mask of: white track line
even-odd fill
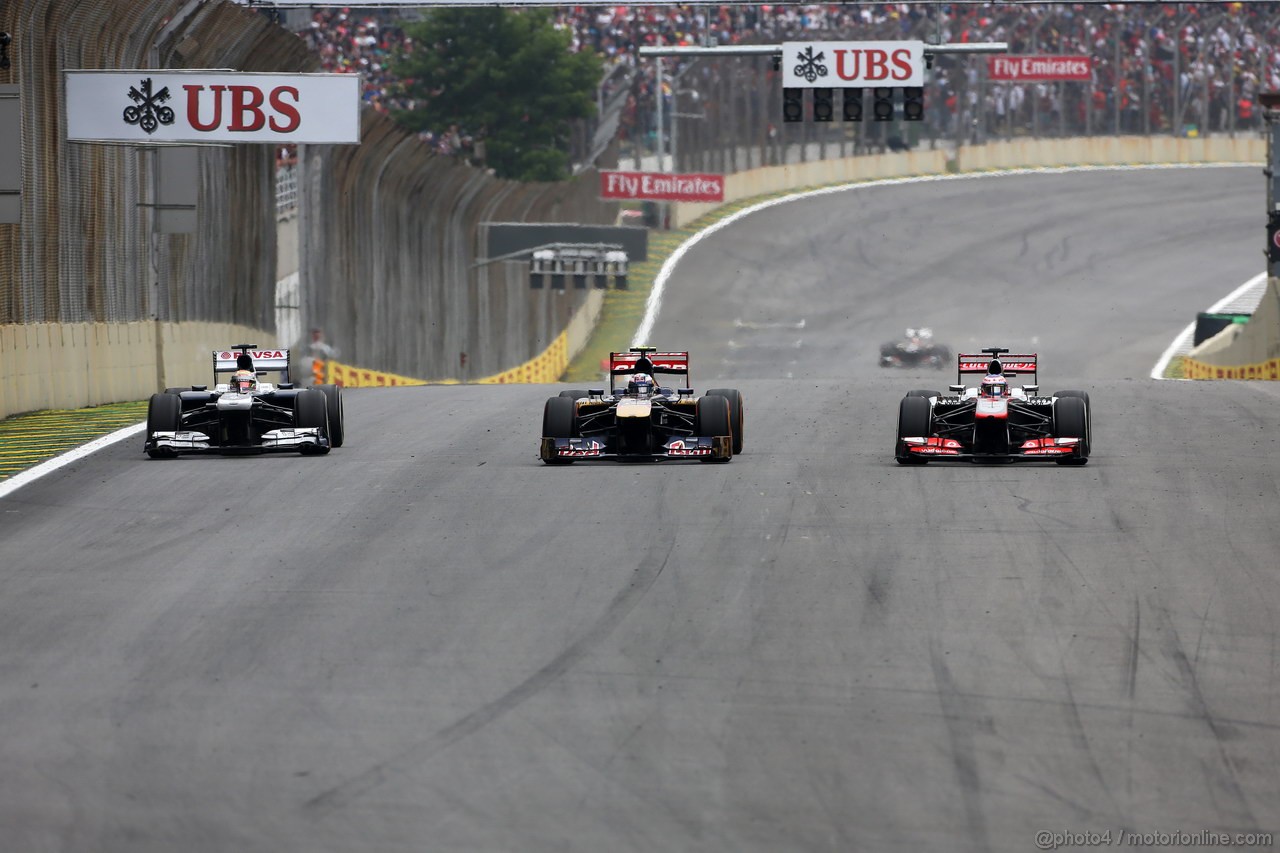
[[[1190,351],[1196,325],[1194,321],[1184,328],[1164,352],[1153,368],[1150,375],[1152,379],[1162,380],[1169,363],[1175,355],[1184,354]],[[1238,287],[1227,296],[1210,306],[1205,313],[1214,313],[1222,311],[1250,290],[1266,283],[1268,274],[1264,271]]]
[[[21,487],[106,447],[143,432],[145,428],[145,423],[139,423],[119,430],[91,441],[81,446],[50,459],[0,482],[0,499],[4,498]]]
[[[1130,171],[1196,168],[1220,168],[1239,167],[1258,168],[1259,163],[1171,163],[1165,164],[1106,166],[1079,166],[1024,168],[972,173],[907,177],[843,184],[794,194],[768,200],[740,210],[696,233],[678,247],[660,269],[646,303],[645,314],[632,340],[632,346],[648,345],[661,306],[665,288],[677,264],[688,250],[710,235],[751,214],[778,205],[794,201],[833,193],[890,186],[945,181],[970,180],[1021,175],[1052,174],[1091,171]]]

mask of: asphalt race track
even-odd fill
[[[1168,341],[1204,307],[1262,270],[1265,183],[1260,167],[1005,177],[863,190],[774,206],[709,237],[688,253],[669,285],[652,343],[692,350],[694,387],[734,384],[747,398],[746,452],[729,464],[544,466],[535,458],[546,387],[430,387],[347,392],[347,446],[326,457],[144,459],[139,440],[112,447],[0,500],[0,848],[17,851],[1030,851],[1039,832],[1280,832],[1280,513],[1280,391],[1267,384],[1156,382],[1146,376]],[[878,369],[878,344],[917,324],[956,348],[1002,345],[1041,353],[1043,390],[1088,389],[1094,402],[1095,454],[1088,467],[939,465],[901,469],[891,457],[898,400],[908,388],[945,388],[955,374]]]

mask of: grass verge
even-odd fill
[[[112,404],[84,409],[62,410],[45,410],[13,416],[0,421],[0,481],[66,451],[125,427],[138,423],[146,418],[148,400]]]

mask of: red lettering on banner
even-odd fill
[[[298,89],[291,86],[281,86],[272,90],[270,97],[271,107],[278,113],[287,118],[288,122],[278,122],[274,116],[270,120],[271,129],[278,132],[287,133],[296,130],[300,124],[300,113],[295,106],[298,102],[300,97]],[[287,94],[292,96],[293,104],[285,103],[282,97]]]
[[[230,86],[232,97],[231,123],[227,129],[238,132],[250,132],[260,130],[265,126],[266,118],[260,108],[264,101],[264,96],[261,90],[252,86]],[[246,123],[246,114],[250,115],[251,119]]]
[[[197,131],[207,132],[219,129],[223,123],[223,92],[230,91],[229,123],[226,129],[236,132],[256,132],[268,126],[273,132],[288,133],[296,130],[301,124],[301,115],[298,106],[301,92],[294,86],[278,86],[267,95],[259,87],[235,85],[212,85],[208,87],[212,95],[212,120],[202,120],[202,95],[206,87],[202,85],[183,85],[187,95],[187,119],[190,126]],[[265,101],[270,105],[270,117],[262,108]]]
[[[906,49],[900,49],[894,51],[892,55],[892,61],[898,70],[893,73],[894,80],[908,80],[912,77],[913,71],[911,64],[911,52]]]
[[[836,73],[838,77],[844,80],[855,80],[859,78],[860,70],[860,58],[861,50],[835,50],[836,62]],[[845,63],[845,53],[852,54],[852,70],[846,70]]]
[[[889,75],[888,66],[888,53],[878,49],[871,49],[866,51],[867,56],[865,80],[870,81],[878,81],[887,79]]]
[[[188,123],[197,131],[209,131],[217,129],[222,123],[222,103],[221,94],[227,87],[220,85],[212,85],[210,88],[213,94],[214,112],[212,121],[208,123],[201,122],[199,117],[200,107],[200,93],[206,88],[201,85],[184,85],[183,87],[187,94],[187,113]]]

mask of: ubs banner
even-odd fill
[[[360,76],[355,74],[268,74],[210,71],[172,71],[136,70],[128,71],[65,71],[67,139],[84,141],[192,143],[229,143],[252,142],[340,144],[359,142]]]
[[[919,87],[924,85],[924,43],[917,41],[853,42],[816,41],[812,42],[785,42],[782,46],[783,87],[792,88],[820,87],[841,88],[903,87]]]

